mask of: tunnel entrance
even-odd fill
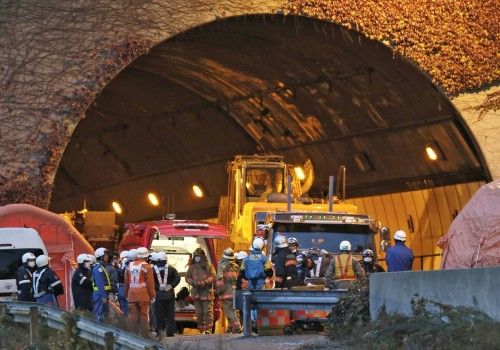
[[[313,195],[321,194],[328,185],[328,175],[336,174],[341,163],[348,168],[347,197],[362,197],[487,181],[490,176],[477,144],[456,110],[442,91],[412,63],[394,54],[388,47],[334,24],[308,18],[268,15],[238,17],[203,25],[164,41],[136,60],[115,77],[95,100],[76,129],[65,151],[55,180],[50,209],[56,212],[81,209],[84,198],[90,210],[110,210],[112,200],[118,200],[125,206],[124,221],[137,221],[160,217],[159,209],[147,205],[146,193],[153,191],[173,199],[169,204],[180,217],[207,218],[216,216],[220,196],[227,192],[226,163],[236,154],[272,153],[284,155],[288,163],[300,164],[310,158],[316,175],[311,191]],[[201,199],[192,194],[192,186],[202,182],[207,194]],[[436,159],[432,161],[426,153],[428,146],[434,150]]]

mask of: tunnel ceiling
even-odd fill
[[[327,186],[327,175],[336,175],[341,164],[347,165],[348,197],[370,195],[485,179],[489,176],[473,140],[449,101],[422,72],[381,44],[333,24],[304,18],[275,16],[254,16],[234,18],[201,26],[163,42],[125,68],[100,94],[77,127],[60,164],[52,197],[51,209],[57,211],[81,209],[85,197],[90,210],[110,210],[110,200],[121,200],[126,210],[123,220],[134,221],[160,216],[159,210],[148,205],[144,196],[149,190],[174,198],[174,208],[180,217],[207,217],[216,215],[219,198],[227,189],[226,163],[236,154],[271,153],[284,155],[287,162],[297,164],[311,158],[316,176],[311,193],[320,194]],[[423,148],[431,140],[435,140],[446,158],[433,162],[427,159]],[[195,199],[191,192],[191,185],[200,180],[206,188],[207,198]]]

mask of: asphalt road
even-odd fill
[[[302,348],[307,345],[308,350],[317,349],[346,349],[343,346],[333,343],[321,333],[306,334],[308,335],[276,336],[260,336],[244,337],[240,335],[184,335],[164,339],[163,344],[170,350],[210,350],[214,349],[223,350],[297,350]]]

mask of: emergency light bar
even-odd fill
[[[199,223],[177,223],[172,226],[177,229],[182,229],[188,231],[193,231],[206,230],[210,228],[209,224]]]

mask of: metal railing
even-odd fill
[[[10,301],[0,301],[0,314],[3,316],[11,316],[14,322],[30,323],[30,345],[35,345],[39,337],[39,331],[40,319],[44,320],[47,326],[64,332],[65,339],[69,342],[76,336],[103,346],[106,350],[117,349],[129,349],[166,350],[166,348],[156,343],[122,330],[96,321],[86,317],[67,312],[61,309],[42,304],[26,302]]]
[[[424,270],[424,259],[431,258],[440,257],[443,255],[440,253],[434,253],[436,254],[432,254],[418,255],[414,256],[414,265],[416,261],[420,261],[420,270]],[[383,261],[385,262],[387,260],[384,258],[380,258],[376,260],[380,262]],[[433,259],[431,263],[434,263]]]
[[[235,293],[234,304],[235,308],[243,311],[243,324],[244,336],[251,336],[251,309],[286,310],[331,310],[334,304],[338,302],[340,297],[348,291],[346,290],[324,291],[310,290],[284,290],[277,289],[273,290],[250,290],[238,291]]]

